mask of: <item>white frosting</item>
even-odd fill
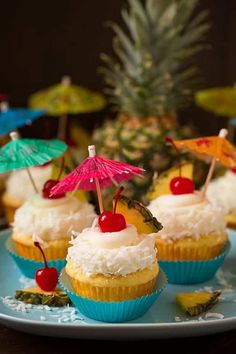
[[[207,191],[207,196],[209,200],[213,203],[217,204],[223,208],[226,214],[231,213],[236,214],[236,174],[230,171],[230,170],[225,173],[225,175],[214,180],[209,184]]]
[[[146,268],[152,268],[156,261],[155,236],[154,234],[146,235],[139,235],[134,225],[128,225],[126,229],[118,232],[106,233],[102,233],[98,227],[90,228],[84,230],[80,233],[74,232],[73,234],[77,237],[71,241],[72,246],[68,250],[67,260],[71,259],[74,265],[80,268],[87,275],[98,274],[102,274],[106,276],[124,276]]]
[[[6,188],[7,194],[13,198],[18,200],[22,203],[30,197],[35,194],[34,189],[30,181],[27,173],[25,169],[17,170],[11,173],[9,177],[6,182]],[[37,189],[41,191],[45,182],[49,179],[51,175],[52,165],[48,163],[48,165],[41,167],[34,167],[29,169],[35,182]]]
[[[200,193],[193,193],[195,194],[172,195],[164,195],[152,201],[148,207],[152,213],[163,225],[163,229],[158,233],[158,237],[164,240],[176,240],[190,236],[197,239],[202,235],[208,235],[212,233],[219,234],[225,231],[225,224],[223,212],[221,207],[210,203],[206,199],[202,200]]]
[[[83,203],[73,196],[68,196],[58,199],[44,199],[39,195],[35,195],[27,201],[16,211],[13,226],[13,232],[17,233],[18,236],[30,235],[34,235],[45,241],[70,238],[72,230],[75,229],[82,231],[85,227],[90,227],[96,215],[92,205],[88,203]]]

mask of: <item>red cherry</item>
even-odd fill
[[[172,193],[172,194],[176,195],[185,194],[189,194],[193,193],[195,189],[193,181],[191,179],[184,177],[176,177],[172,179],[170,183],[170,189]]]
[[[45,266],[45,268],[42,268],[38,269],[35,275],[35,280],[38,286],[44,291],[53,291],[57,287],[58,279],[58,273],[56,268],[52,267],[48,267],[45,255],[39,243],[40,242],[34,242],[34,245],[39,249],[42,254]]]
[[[231,171],[232,173],[236,174],[236,168],[232,168]]]
[[[116,213],[116,209],[118,200],[120,195],[124,188],[120,187],[117,192],[114,198],[115,201],[113,209],[113,212],[109,211],[105,211],[101,213],[98,219],[98,223],[100,228],[102,232],[117,232],[122,230],[126,228],[127,227],[126,222],[126,221],[123,215],[121,214]]]
[[[42,194],[43,198],[48,199],[59,199],[65,197],[65,196],[64,192],[63,194],[51,195],[51,191],[53,187],[59,183],[59,181],[51,179],[47,181],[46,181],[43,187]]]
[[[102,232],[117,232],[122,230],[126,228],[126,222],[124,216],[121,214],[114,213],[110,211],[103,211],[105,212],[101,213],[98,219],[98,223],[100,228]]]

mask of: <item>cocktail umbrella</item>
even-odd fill
[[[232,128],[232,123],[231,119],[236,116],[236,87],[215,87],[217,88],[212,88],[204,90],[199,91],[196,93],[195,100],[198,105],[206,110],[211,112],[217,115],[224,116],[229,118],[228,125],[229,137],[232,138],[233,131]]]
[[[95,190],[97,191],[99,206],[101,213],[103,210],[103,206],[100,187],[101,188],[114,184],[116,185],[120,182],[131,179],[132,177],[140,175],[144,173],[143,169],[121,162],[101,157],[96,155],[95,146],[91,144],[88,148],[89,153],[89,157],[84,160],[80,165],[69,174],[52,189],[52,194],[59,194],[76,190],[81,189],[88,191]]]
[[[31,167],[42,165],[47,162],[59,156],[65,152],[68,146],[63,142],[59,140],[52,140],[30,139],[26,139],[20,138],[19,134],[15,132],[11,132],[10,136],[12,140],[0,149],[0,173],[8,172],[8,171],[25,168],[29,176],[31,182],[36,192],[38,192],[35,184],[29,169]]]
[[[44,110],[35,109],[13,108],[9,108],[8,104],[5,101],[0,103],[0,136],[4,136],[4,135],[8,134],[15,129],[21,127],[42,116],[45,112]]]
[[[225,166],[231,168],[236,168],[236,149],[226,138],[228,131],[225,129],[221,129],[218,136],[213,136],[194,139],[189,139],[185,140],[175,141],[174,142],[178,149],[187,150],[195,154],[200,157],[210,157],[212,158],[210,166],[208,173],[202,192],[203,197],[205,196],[208,185],[212,177],[214,171],[215,165],[217,161],[221,162]]]
[[[80,86],[72,85],[70,77],[66,76],[62,78],[61,83],[53,86],[49,88],[38,92],[32,95],[29,100],[29,104],[31,108],[38,109],[45,109],[49,115],[56,116],[60,116],[59,126],[58,133],[58,137],[64,140],[66,131],[67,122],[67,118],[68,114],[74,114],[94,112],[99,111],[105,107],[106,103],[104,97],[100,94],[89,90]]]

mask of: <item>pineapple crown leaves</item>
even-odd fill
[[[140,117],[168,114],[175,112],[188,104],[198,84],[198,70],[191,63],[192,57],[204,48],[203,39],[210,26],[207,22],[208,11],[203,11],[193,16],[198,3],[198,0],[146,0],[144,4],[139,0],[128,0],[130,9],[124,8],[121,13],[128,33],[115,23],[110,24],[115,34],[113,41],[114,58],[102,53],[101,58],[105,65],[100,69],[107,87],[106,92],[110,98],[110,102],[114,105],[115,109],[123,113]]]

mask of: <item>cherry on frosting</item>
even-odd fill
[[[126,228],[127,227],[125,219],[123,215],[116,212],[117,203],[120,195],[124,188],[120,187],[115,196],[115,201],[113,209],[113,212],[109,211],[105,211],[101,213],[98,219],[98,224],[102,232],[117,232],[122,230]]]
[[[195,188],[193,180],[186,177],[182,177],[181,174],[182,174],[181,167],[180,154],[179,150],[175,144],[172,138],[168,137],[166,137],[166,141],[172,145],[175,149],[177,153],[179,170],[179,176],[177,177],[172,178],[172,180],[170,182],[170,189],[172,193],[172,194],[177,195],[186,194],[190,194],[194,192]]]
[[[39,243],[40,242],[34,242],[34,244],[40,251],[43,257],[45,267],[43,268],[38,269],[35,275],[35,280],[38,286],[44,291],[53,291],[57,287],[58,279],[58,273],[56,268],[54,267],[48,267],[48,266],[45,255]]]
[[[59,199],[65,197],[65,193],[61,194],[53,195],[51,195],[51,191],[53,187],[59,183],[59,181],[57,180],[49,179],[49,180],[45,182],[42,190],[42,194],[43,198],[48,199]]]

